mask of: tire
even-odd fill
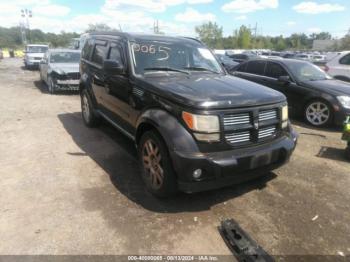
[[[176,177],[175,172],[172,166],[172,162],[166,145],[161,136],[155,131],[151,130],[143,134],[140,140],[138,147],[138,151],[139,159],[141,163],[143,169],[142,174],[142,178],[149,192],[155,196],[161,198],[168,197],[174,195],[178,190],[177,185],[177,181]]]
[[[307,104],[305,107],[304,112],[304,117],[306,122],[311,125],[315,127],[322,127],[329,126],[333,123],[333,119],[334,115],[332,108],[329,104],[329,103],[323,100],[319,99],[315,99]]]
[[[55,93],[55,89],[53,80],[51,76],[48,76],[47,81],[48,92],[51,94],[54,94]]]
[[[345,154],[346,160],[347,158],[350,162],[350,142],[345,150]]]
[[[85,125],[89,127],[95,127],[99,125],[101,119],[100,118],[93,107],[91,99],[86,89],[83,89],[81,93],[81,105],[82,117]]]

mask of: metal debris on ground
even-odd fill
[[[218,228],[220,233],[229,249],[230,249],[238,261],[251,262],[255,261],[264,262],[269,262],[276,261],[272,257],[257,244],[233,219],[228,219],[230,220],[225,220],[221,222],[221,226]]]

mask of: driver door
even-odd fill
[[[119,123],[121,123],[122,127],[128,131],[132,133],[133,118],[134,112],[134,108],[130,98],[132,93],[132,88],[129,79],[127,69],[127,63],[125,58],[125,54],[123,46],[121,42],[114,41],[110,43],[107,55],[107,60],[117,61],[124,69],[124,72],[120,73],[105,73],[105,103],[109,111],[113,114],[113,118]]]
[[[293,110],[293,111],[298,110],[301,104],[302,99],[304,98],[306,94],[305,89],[294,82],[291,76],[283,66],[277,63],[273,62],[268,62],[266,67],[265,74],[266,78],[265,85],[282,93],[287,97],[288,104],[289,108]],[[282,82],[278,80],[280,76],[289,76],[291,82]]]

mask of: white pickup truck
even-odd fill
[[[330,75],[339,80],[350,82],[350,51],[345,51],[340,53],[326,64],[325,69],[326,72]]]

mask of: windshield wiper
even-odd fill
[[[186,71],[174,68],[168,67],[151,67],[147,68],[144,68],[144,71],[170,71],[183,73],[189,75],[190,73]]]
[[[219,72],[203,67],[185,67],[184,69],[192,70],[197,71],[204,71],[211,72],[216,74],[220,74]]]

